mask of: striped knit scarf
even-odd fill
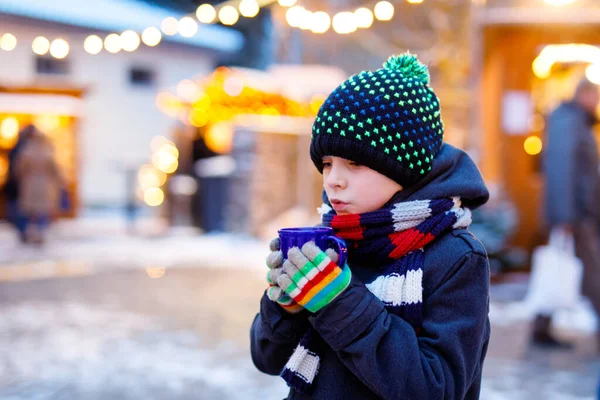
[[[453,229],[467,228],[471,222],[471,211],[467,208],[462,208],[459,198],[400,202],[373,212],[350,215],[337,215],[327,204],[321,207],[323,225],[333,228],[337,236],[343,238],[347,243],[351,261],[364,265],[371,265],[375,266],[388,265],[385,271],[366,287],[384,303],[387,311],[407,320],[418,333],[422,320],[422,287],[424,252],[424,247],[443,234]],[[308,392],[318,372],[322,340],[311,326],[303,337],[282,371],[281,375],[291,388],[302,393]]]

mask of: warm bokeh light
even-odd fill
[[[132,52],[138,49],[141,42],[139,35],[135,31],[129,30],[125,30],[120,36],[122,49],[128,52]]]
[[[208,110],[211,104],[211,100],[209,96],[205,93],[200,93],[195,102],[194,103],[194,108],[202,109],[206,111],[207,110]]]
[[[557,63],[579,63],[600,64],[600,48],[587,44],[575,44],[567,44],[549,45],[543,48],[539,55],[533,62],[532,67],[534,74],[541,79],[546,79],[551,75],[552,67]]]
[[[327,13],[322,11],[318,11],[312,15],[311,24],[310,30],[314,33],[324,33],[328,31],[331,26],[331,17]]]
[[[114,33],[110,34],[105,38],[104,43],[104,48],[109,52],[115,54],[121,51],[122,47],[120,35]]]
[[[160,30],[155,27],[148,27],[143,31],[142,36],[142,40],[144,44],[150,47],[152,47],[156,46],[160,43],[162,39],[162,35],[160,31]]]
[[[177,117],[181,111],[184,106],[178,98],[168,93],[163,93],[158,94],[156,98],[156,104],[159,109],[164,113],[172,117]]]
[[[299,28],[305,30],[310,30],[312,26],[313,15],[315,15],[311,11],[304,9],[301,17],[300,22]]]
[[[205,126],[208,122],[209,117],[206,111],[202,109],[198,108],[194,108],[190,111],[189,118],[189,123],[193,126],[197,127],[201,127]]]
[[[182,37],[193,37],[198,31],[198,24],[193,18],[189,17],[183,17],[178,23],[178,31]]]
[[[159,151],[153,156],[152,161],[153,165],[159,170],[167,174],[173,173],[177,170],[178,164],[178,159],[172,155],[168,153]]]
[[[294,6],[297,2],[297,0],[278,0],[279,5],[285,7],[289,7]]]
[[[8,141],[12,141],[17,138],[19,131],[19,124],[18,120],[14,117],[8,117],[3,119],[0,125],[0,135],[4,140]]]
[[[177,86],[177,95],[187,102],[194,102],[198,98],[199,94],[199,88],[197,84],[189,79],[185,79],[180,82]]]
[[[334,31],[339,34],[348,34],[356,31],[357,28],[355,16],[352,12],[340,12],[333,17],[332,24]]]
[[[166,268],[162,267],[146,267],[146,272],[149,277],[153,279],[159,279],[163,277],[166,273]]]
[[[178,31],[179,27],[179,22],[176,18],[172,17],[166,17],[161,23],[161,29],[164,34],[170,36],[176,35]]]
[[[157,187],[152,187],[144,190],[144,201],[148,206],[155,207],[160,206],[164,201],[164,194],[163,190]]]
[[[163,136],[159,136],[157,135],[152,139],[151,144],[150,146],[152,151],[155,152],[159,151],[163,146],[167,144],[174,145],[170,140]]]
[[[390,2],[386,1],[380,1],[375,5],[374,12],[376,18],[381,21],[388,21],[392,19],[394,14],[394,6]]]
[[[168,174],[172,173],[176,171],[178,166],[178,161],[179,151],[173,144],[169,143],[164,143],[159,149],[153,156],[152,161],[153,166],[158,169],[158,170]]]
[[[156,169],[151,165],[145,163],[138,171],[138,181],[140,186],[145,190],[154,187],[160,187],[166,182],[167,176],[165,173]]]
[[[413,4],[419,4],[423,3],[423,0],[407,0],[408,3]]]
[[[243,92],[244,84],[239,78],[234,77],[230,77],[224,82],[223,89],[228,95],[232,97],[236,97],[238,96]]]
[[[17,39],[13,34],[9,33],[6,33],[0,37],[0,49],[7,51],[11,51],[15,49],[17,45]]]
[[[247,18],[252,18],[256,16],[259,12],[260,8],[256,0],[242,0],[239,5],[239,10],[241,15]]]
[[[42,36],[38,36],[33,40],[32,45],[32,49],[35,54],[39,55],[43,55],[47,54],[50,48],[50,42],[47,38]]]
[[[232,147],[233,137],[233,129],[229,124],[225,123],[219,123],[212,126],[206,133],[204,139],[206,146],[212,151],[222,154],[230,152]]]
[[[296,5],[290,8],[286,11],[286,20],[291,27],[300,27],[305,11],[304,7]]]
[[[208,4],[203,4],[198,7],[198,8],[196,12],[196,15],[199,21],[206,24],[211,23],[216,19],[217,14],[215,9],[212,5]]]
[[[103,47],[103,42],[101,38],[99,36],[95,35],[90,35],[85,39],[84,44],[84,50],[88,53],[92,55],[94,55],[98,54],[102,51]]]
[[[50,54],[55,58],[60,59],[64,59],[69,53],[70,49],[69,45],[66,40],[60,38],[57,39],[53,40],[50,46]]]
[[[171,142],[172,143],[167,143],[162,145],[159,150],[159,152],[162,152],[170,155],[176,159],[179,157],[179,151],[175,145]]]
[[[600,63],[596,63],[598,64],[592,64],[586,68],[586,76],[589,81],[597,85],[600,85]]]
[[[228,5],[227,5],[220,9],[220,10],[218,14],[219,19],[223,25],[233,25],[237,22],[239,18],[239,14],[236,8],[232,6]]]
[[[34,116],[34,125],[38,128],[43,132],[49,134],[56,130],[60,127],[61,123],[61,118],[57,115],[42,114]]]
[[[361,7],[354,12],[355,20],[356,20],[356,24],[358,28],[367,28],[371,27],[374,21],[374,17],[373,13],[369,8]]]
[[[542,141],[539,137],[535,136],[530,136],[525,140],[524,145],[525,152],[530,155],[535,155],[539,154],[542,150],[543,144],[542,146]]]

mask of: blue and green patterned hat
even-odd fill
[[[387,176],[405,187],[411,186],[428,174],[437,153],[442,146],[444,129],[441,117],[439,100],[429,85],[429,71],[414,55],[408,53],[390,57],[381,69],[374,71],[364,71],[351,77],[332,92],[320,109],[313,125],[310,156],[317,169],[322,173],[322,156],[337,156],[362,164]]]

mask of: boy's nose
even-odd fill
[[[343,175],[339,168],[332,167],[329,172],[325,182],[329,187],[334,188],[345,188],[347,183],[346,180]]]

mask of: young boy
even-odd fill
[[[269,288],[261,300],[261,308],[251,328],[251,350],[253,361],[260,371],[283,377],[291,388],[287,399],[349,400],[354,399],[479,399],[483,363],[490,335],[488,315],[489,289],[489,265],[484,247],[467,229],[471,221],[470,210],[487,202],[488,192],[477,167],[465,153],[443,142],[443,129],[438,98],[430,87],[428,70],[412,54],[391,57],[378,71],[366,71],[352,77],[332,92],[321,108],[314,124],[310,150],[312,161],[323,175],[324,199],[322,222],[348,243],[348,263],[337,266],[338,255],[330,249],[325,254],[312,243],[290,250],[284,261],[276,239],[267,260]]]

